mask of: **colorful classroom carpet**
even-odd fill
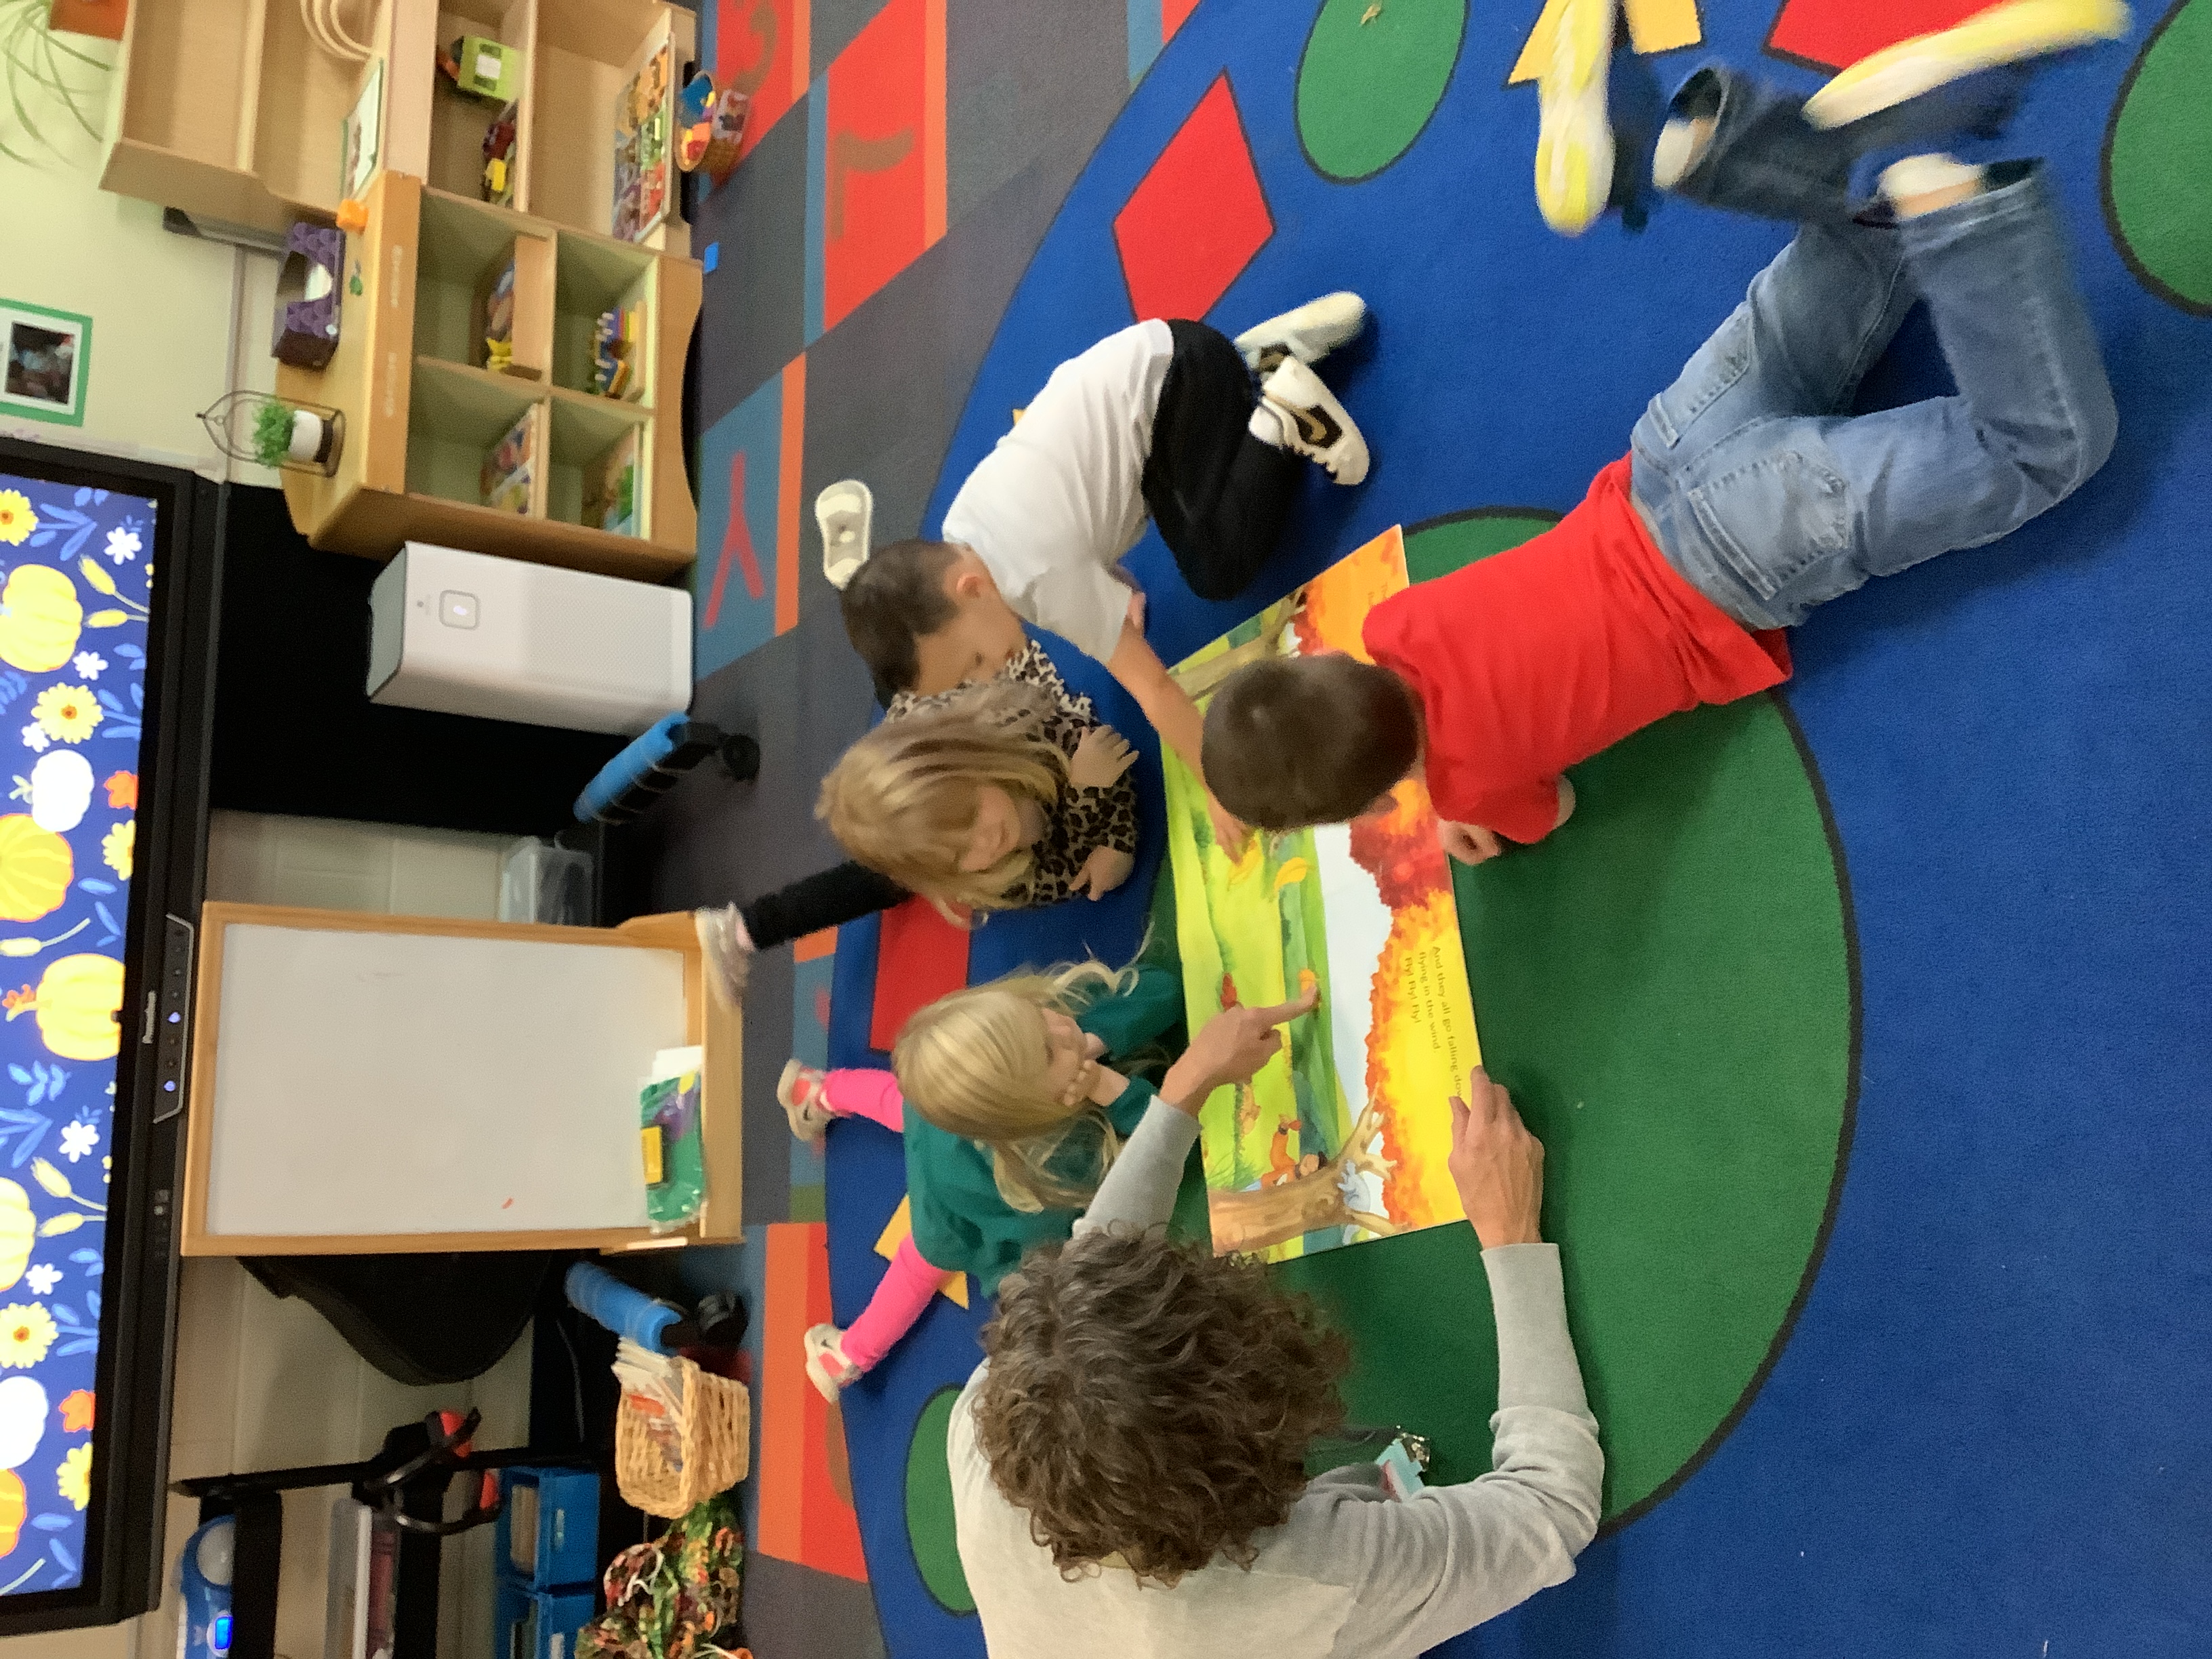
[[[2122,410],[2118,451],[2078,496],[2016,536],[1875,585],[1812,619],[1782,695],[1670,720],[1578,770],[1578,817],[1553,842],[1461,879],[1462,918],[1485,1050],[1551,1148],[1547,1211],[1609,1455],[1606,1529],[1572,1580],[1447,1650],[1644,1659],[1796,1655],[2196,1655],[2212,1650],[2212,1434],[2191,1405],[2210,1389],[2212,1021],[2212,766],[2204,487],[2212,421],[2212,0],[2143,8],[2127,41],[2053,67],[2015,129],[2021,151],[2048,156]],[[754,894],[834,855],[809,815],[820,773],[874,713],[819,572],[811,495],[843,475],[870,480],[882,538],[934,529],[954,489],[1059,360],[1141,314],[1199,314],[1230,331],[1328,288],[1360,290],[1375,325],[1329,374],[1375,448],[1370,481],[1350,492],[1309,481],[1291,538],[1248,601],[1206,605],[1184,592],[1156,538],[1132,557],[1170,661],[1394,522],[1419,575],[1512,544],[1569,507],[1784,234],[1670,201],[1569,241],[1543,228],[1530,191],[1541,0],[1494,11],[1450,0],[1159,0],[1048,8],[1027,0],[715,0],[705,52],[757,88],[765,117],[747,162],[699,211],[706,279],[698,713],[761,733],[763,782],[690,780],[657,820],[664,903]],[[790,1158],[769,1085],[790,1048],[866,1062],[878,925],[864,922],[804,963],[764,960],[748,1012],[750,1220],[827,1218],[834,1310],[849,1320],[883,1271],[875,1247],[904,1192],[896,1140],[863,1123]],[[945,1413],[988,1312],[936,1299],[913,1337],[842,1401],[851,1485],[883,1645],[900,1656],[982,1653],[951,1545],[941,1449]],[[1286,1270],[1336,1308],[1359,1341],[1354,1411],[1431,1433],[1454,1477],[1481,1468],[1494,1358],[1473,1239],[1455,1228],[1328,1254]],[[1709,52],[1811,88],[1830,66],[1974,9],[1963,0],[1630,0],[1617,92],[1647,110]],[[1145,861],[1120,894],[991,921],[974,939],[969,975],[1136,946],[1160,841],[1157,750],[1146,747]],[[1944,389],[1940,355],[1916,320],[1866,389],[1870,404]],[[1065,648],[1062,667],[1135,735],[1134,709]]]

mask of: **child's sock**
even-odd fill
[[[1248,432],[1261,442],[1276,448],[1291,448],[1286,429],[1287,417],[1263,399],[1256,402],[1248,423]]]
[[[1652,165],[1652,182],[1660,189],[1671,190],[1696,166],[1711,143],[1717,123],[1712,116],[1670,119],[1662,130],[1655,149]]]
[[[1911,218],[1966,201],[1981,192],[1984,170],[1978,166],[1962,163],[1945,154],[1911,155],[1885,168],[1880,176],[1880,189],[1899,219]]]

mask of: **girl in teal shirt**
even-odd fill
[[[951,994],[915,1014],[896,1042],[892,1069],[817,1070],[792,1060],[777,1088],[796,1136],[817,1141],[835,1117],[864,1116],[903,1136],[912,1226],[866,1309],[847,1330],[820,1324],[805,1333],[808,1377],[828,1399],[874,1365],[916,1322],[949,1273],[971,1273],[987,1298],[1033,1245],[1064,1238],[1153,1096],[1152,1085],[1117,1070],[1155,1047],[1165,1060],[1182,1016],[1180,975],[1152,960],[1116,973],[1093,961],[1047,975],[1018,975]]]

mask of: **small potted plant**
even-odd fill
[[[229,392],[199,416],[220,450],[235,459],[271,468],[328,476],[335,472],[343,444],[343,416],[336,408],[252,392]]]

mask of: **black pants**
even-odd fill
[[[906,889],[859,863],[848,862],[792,884],[741,907],[740,913],[756,950],[763,951],[892,907],[908,897]]]
[[[1279,539],[1298,483],[1298,457],[1252,436],[1248,425],[1256,399],[1250,374],[1229,338],[1201,323],[1170,319],[1174,350],[1158,404],[1151,447],[1140,484],[1147,506],[1188,587],[1202,599],[1220,600],[1236,597],[1249,586]]]

